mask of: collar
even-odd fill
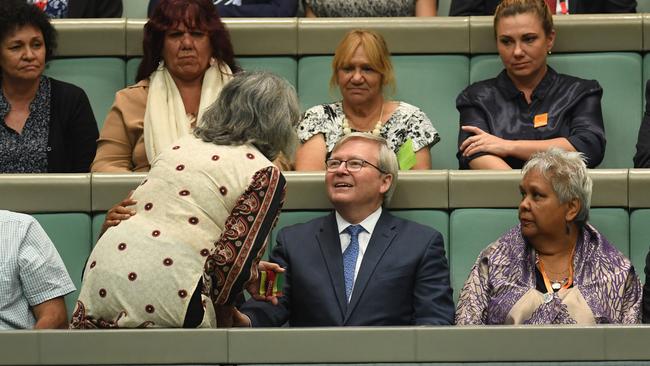
[[[377,223],[381,215],[382,211],[381,205],[377,210],[372,213],[359,223],[371,236]],[[338,233],[340,234],[344,232],[351,223],[347,222],[338,212],[335,212],[335,216],[337,225]]]
[[[50,98],[50,88],[49,79],[42,74],[39,79],[39,85],[35,95],[28,108],[31,114],[37,107],[41,105]],[[4,117],[11,111],[11,107],[5,96],[3,91],[0,86],[0,124],[5,124]]]
[[[550,89],[556,79],[558,74],[554,69],[547,65],[547,71],[543,78],[533,92],[532,99],[543,99]],[[508,99],[513,99],[519,96],[521,93],[516,87],[508,75],[505,69],[496,77],[496,85],[506,97]]]

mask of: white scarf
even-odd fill
[[[176,140],[189,134],[192,130],[189,118],[185,111],[185,107],[178,89],[170,74],[162,64],[149,78],[149,87],[144,119],[144,141],[147,157],[150,164],[160,152]],[[216,63],[209,67],[204,74],[199,107],[196,122],[200,122],[204,111],[215,101],[224,85],[232,78],[232,72],[226,63]]]

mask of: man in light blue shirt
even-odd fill
[[[37,221],[29,215],[0,210],[0,329],[28,329],[67,328],[67,314],[63,296],[74,291],[75,288],[54,245]]]

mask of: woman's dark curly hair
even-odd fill
[[[182,23],[189,29],[198,28],[208,33],[213,51],[213,57],[228,65],[233,73],[241,71],[234,59],[234,53],[229,34],[221,20],[215,6],[211,0],[161,0],[154,9],[149,20],[144,26],[143,49],[143,58],[139,66],[135,81],[146,80],[157,67],[162,57],[163,44],[166,31],[175,27]]]
[[[57,45],[57,34],[55,29],[50,23],[49,19],[45,13],[36,6],[27,4],[24,0],[0,0],[0,42],[4,42],[7,37],[11,35],[17,30],[25,26],[33,26],[41,31],[44,39],[46,53],[45,58],[48,62],[52,57]]]

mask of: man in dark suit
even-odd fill
[[[236,324],[258,326],[280,326],[288,321],[290,326],[360,326],[383,325],[444,325],[453,323],[454,311],[447,264],[441,234],[434,229],[395,217],[381,207],[387,203],[395,186],[398,166],[395,154],[388,148],[385,139],[362,133],[353,133],[344,137],[334,148],[327,162],[326,187],[329,198],[335,208],[335,212],[309,222],[284,228],[280,231],[270,260],[285,268],[284,296],[278,298],[277,305],[266,302],[250,300],[243,305]]]
[[[635,13],[637,4],[636,0],[568,0],[567,3],[568,14],[616,13]],[[497,6],[502,0],[452,0],[449,13],[450,16],[466,16],[489,15],[494,15]]]

